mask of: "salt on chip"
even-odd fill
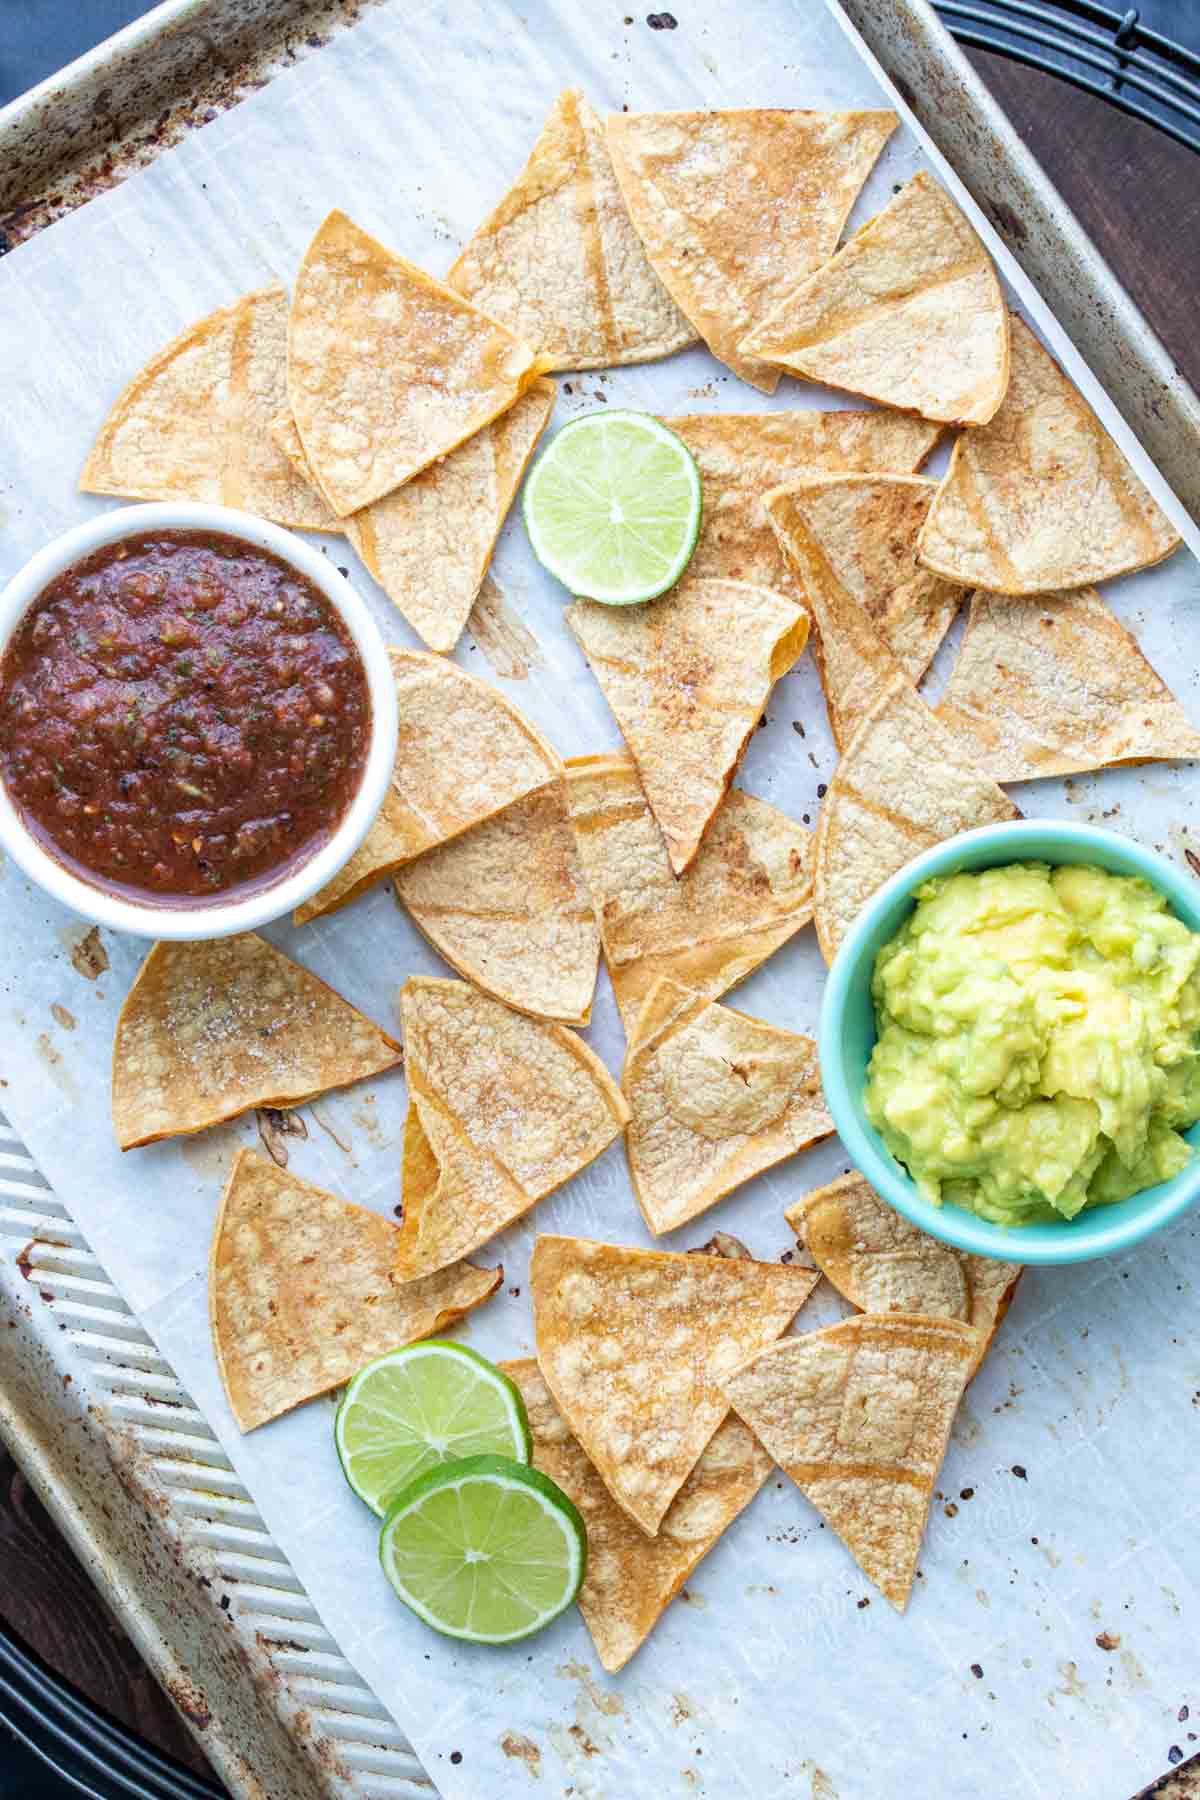
[[[969,1326],[953,1320],[901,1314],[861,1314],[829,1327],[769,1346],[719,1377],[722,1390],[747,1425],[845,1543],[862,1570],[899,1612],[906,1609],[935,1482],[944,1459],[953,1419],[975,1357],[978,1336]]]
[[[672,869],[681,876],[693,862],[703,837],[727,791],[747,743],[760,722],[772,685],[798,661],[808,637],[808,615],[786,598],[753,585],[688,575],[668,593],[646,604],[616,607],[577,599],[565,613],[633,755],[645,794],[666,843]]]
[[[237,1155],[220,1205],[210,1255],[209,1282],[210,1323],[219,1371],[236,1422],[243,1433],[348,1381],[363,1364],[399,1346],[442,1332],[496,1291],[504,1271],[460,1263],[416,1283],[400,1283],[392,1270],[398,1227],[377,1213],[349,1203],[244,1150]]]
[[[651,268],[630,220],[613,170],[602,123],[581,91],[565,90],[557,99],[521,175],[464,248],[446,277],[448,284],[541,351],[552,368],[567,371],[641,363],[687,347],[697,336]]]
[[[1072,774],[1123,764],[1200,757],[1200,737],[1180,704],[1143,655],[1136,642],[1093,589],[1022,599],[975,593],[958,660],[935,712],[967,746],[977,766],[1001,783]]]
[[[653,987],[638,1018],[621,1083],[630,1111],[626,1142],[633,1188],[649,1229],[657,1236],[692,1219],[744,1182],[834,1131],[823,1103],[816,1044],[812,1040],[712,1002],[667,979]]]
[[[615,172],[634,224],[657,275],[715,355],[753,386],[772,394],[780,378],[777,367],[741,353],[740,342],[796,285],[832,257],[855,200],[898,120],[891,111],[717,110],[713,111],[610,114],[606,125]]]
[[[123,1005],[116,1029],[113,1054],[112,1110],[116,1139],[123,1150],[203,1130],[254,1108],[288,1108],[392,1068],[402,1060],[399,1044],[326,984],[254,933],[203,941],[157,943],[146,958]]]
[[[924,524],[919,545],[921,561],[946,578],[998,593],[1024,595],[1082,587],[1157,563],[1178,547],[1180,537],[1067,376],[1020,318],[1011,318],[1011,375],[1004,402],[990,422],[959,437],[944,482]]]
[[[726,796],[688,872],[676,878],[631,759],[617,754],[570,760],[567,765],[568,797],[585,875],[595,905],[606,962],[627,1034],[631,1034],[648,992],[663,975],[711,998],[717,997],[753,971],[812,918],[813,833],[767,803],[736,788]]]
[[[612,1674],[625,1665],[649,1635],[692,1571],[759,1491],[772,1471],[773,1462],[739,1418],[730,1414],[717,1429],[664,1516],[657,1536],[649,1537],[616,1505],[561,1413],[534,1359],[500,1363],[500,1367],[522,1392],[533,1440],[533,1464],[564,1490],[583,1516],[588,1538],[587,1572],[576,1600],[603,1667]]]
[[[269,422],[286,402],[288,295],[275,284],[256,291],[196,322],[160,351],[125,388],[106,419],[88,457],[78,484],[82,491],[150,501],[188,500],[241,508],[298,529],[330,529],[330,511],[271,439]]]
[[[532,350],[504,326],[364,232],[337,209],[327,216],[308,248],[298,274],[288,328],[288,399],[308,460],[324,496],[340,517],[353,513],[403,484],[512,406],[543,370]]]
[[[648,1250],[545,1234],[536,1240],[530,1271],[538,1364],[559,1408],[617,1505],[649,1536],[658,1534],[666,1513],[729,1410],[719,1384],[723,1372],[781,1336],[820,1279],[817,1270],[700,1254]]]
[[[867,1313],[901,1312],[956,1319],[971,1325],[978,1333],[978,1345],[968,1379],[976,1373],[1013,1298],[1023,1268],[1018,1264],[970,1254],[929,1236],[886,1204],[861,1175],[853,1172],[806,1194],[784,1213],[787,1220],[822,1272],[846,1299]]]
[[[741,343],[742,354],[771,362],[796,375],[946,424],[973,426],[988,422],[1002,402],[1009,378],[1009,315],[992,261],[971,225],[939,184],[922,170],[824,266],[795,289]]]
[[[593,1161],[623,1129],[629,1115],[622,1094],[599,1059],[577,1034],[558,1024],[533,1020],[461,981],[414,977],[400,991],[410,1106],[404,1141],[403,1222],[396,1257],[397,1272],[405,1279],[428,1275],[488,1240]]]
[[[482,823],[406,865],[396,875],[396,892],[413,920],[437,950],[461,974],[487,994],[530,1016],[576,1025],[588,1024],[599,959],[599,934],[570,819],[564,777],[560,774]]]

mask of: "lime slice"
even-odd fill
[[[539,1631],[574,1601],[585,1573],[587,1544],[584,1522],[567,1496],[541,1472],[502,1456],[483,1455],[444,1465],[417,1479],[396,1498],[388,1512],[379,1538],[382,1567],[399,1598],[425,1622],[446,1635],[481,1643],[506,1643]]]
[[[429,1340],[392,1351],[367,1365],[352,1379],[337,1410],[334,1439],[347,1481],[357,1495],[381,1517],[401,1489],[443,1463],[491,1451],[525,1463],[531,1454],[531,1440],[525,1408],[519,1391],[504,1374],[472,1350],[455,1342]]]
[[[563,426],[537,461],[525,486],[523,505],[526,528],[533,551],[545,568],[576,595],[611,604],[636,604],[656,597],[678,582],[694,551],[702,517],[701,481],[695,460],[682,440],[649,414],[620,410],[592,413]]]

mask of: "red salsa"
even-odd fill
[[[172,902],[227,898],[229,889],[273,881],[310,856],[338,827],[358,787],[368,747],[372,709],[364,666],[344,624],[321,590],[281,560],[243,540],[217,533],[160,530],[107,545],[57,576],[24,615],[0,663],[0,775],[26,826],[56,859],[87,881],[140,898]]]

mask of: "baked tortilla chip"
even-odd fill
[[[203,942],[158,942],[146,958],[122,1007],[114,1040],[112,1106],[116,1139],[123,1150],[212,1127],[255,1107],[289,1108],[392,1068],[402,1060],[399,1044],[328,986],[256,934],[251,933]]]
[[[210,1254],[210,1322],[219,1371],[238,1427],[246,1433],[296,1406],[343,1384],[366,1362],[404,1344],[439,1333],[494,1293],[504,1273],[460,1263],[416,1283],[400,1283],[392,1271],[398,1228],[377,1213],[349,1203],[244,1150],[237,1155],[220,1205]]]
[[[1072,774],[1116,765],[1200,757],[1200,737],[1176,698],[1146,660],[1136,642],[1093,589],[1021,600],[975,593],[957,664],[935,712],[965,744],[977,766],[1001,783]]]
[[[605,957],[626,1031],[631,1034],[642,1004],[656,981],[665,975],[710,998],[717,997],[754,970],[812,918],[813,834],[763,801],[736,789],[729,792],[686,875],[674,877],[663,840],[645,799],[632,758],[612,755],[575,759],[567,763],[568,798],[584,870],[596,910]]]
[[[434,654],[390,649],[400,715],[397,755],[389,792],[361,847],[332,881],[295,911],[297,925],[338,909],[415,858],[489,818],[563,770],[558,754],[498,689]]]
[[[740,343],[741,353],[773,363],[796,375],[943,423],[974,426],[990,420],[1003,400],[1009,377],[1008,311],[991,259],[971,225],[939,184],[922,170],[828,262],[791,293]]]
[[[534,1464],[564,1490],[583,1516],[588,1538],[588,1567],[577,1601],[603,1667],[610,1673],[618,1671],[640,1647],[693,1570],[764,1484],[774,1464],[745,1425],[732,1414],[719,1426],[665,1514],[656,1537],[648,1537],[614,1502],[562,1415],[534,1359],[499,1364],[523,1394],[532,1435]]]
[[[570,819],[564,778],[560,775],[461,836],[406,865],[396,876],[396,892],[416,924],[442,956],[461,974],[487,994],[530,1016],[575,1025],[588,1025],[599,957],[599,934]]]
[[[521,176],[457,258],[446,283],[541,351],[552,369],[567,371],[640,363],[667,355],[696,341],[697,335],[652,270],[627,213],[613,170],[602,123],[581,91],[568,89],[559,95]]]
[[[864,902],[893,874],[925,849],[967,829],[1022,816],[1001,789],[969,762],[959,741],[923,702],[899,670],[884,685],[851,739],[835,770],[817,821],[813,913],[822,954],[829,963]]]
[[[1004,403],[989,424],[963,434],[956,443],[947,474],[920,536],[920,556],[925,565],[951,580],[1005,594],[1026,595],[1087,586],[1156,563],[1178,548],[1179,535],[1130,468],[1128,462],[1071,382],[1021,318],[1011,318],[1011,376]]]
[[[867,475],[817,476],[766,495],[763,505],[782,552],[795,572],[814,622],[812,649],[822,680],[834,742],[842,750],[883,684],[900,669],[915,686],[926,672],[964,597],[961,589],[926,570],[917,562],[916,541],[938,485],[916,477]]]
[[[824,1106],[815,1042],[710,1001],[666,979],[655,985],[640,1013],[621,1083],[630,1111],[626,1145],[634,1191],[649,1229],[658,1236],[697,1216],[745,1181],[830,1134],[834,1128]]]
[[[330,529],[330,511],[279,450],[268,429],[272,417],[286,404],[288,296],[282,287],[273,285],[249,294],[195,323],[159,352],[125,388],[102,427],[79,479],[81,491],[145,500],[187,500],[238,507],[298,529]]]
[[[566,611],[567,622],[581,646],[635,760],[644,793],[662,833],[675,874],[685,873],[728,789],[749,739],[760,722],[772,686],[798,661],[808,637],[808,616],[791,601],[760,587],[688,575],[666,595],[642,605],[616,607],[578,599]]]
[[[623,1129],[629,1115],[624,1098],[600,1060],[577,1035],[560,1025],[531,1020],[461,981],[414,977],[400,991],[410,1100],[404,1147],[402,1227],[395,1264],[403,1280],[428,1275],[491,1238],[594,1160]]]
[[[532,350],[505,327],[365,233],[337,209],[327,216],[306,252],[297,279],[288,328],[288,398],[304,450],[322,492],[339,517],[353,513],[406,482],[510,408],[542,370]]]
[[[718,1385],[721,1373],[781,1336],[820,1279],[816,1270],[699,1254],[647,1250],[545,1234],[535,1244],[530,1273],[538,1363],[557,1404],[617,1505],[647,1534],[655,1537],[671,1504],[729,1409]]]
[[[927,1235],[885,1203],[861,1175],[853,1172],[803,1196],[784,1215],[819,1268],[845,1298],[866,1313],[911,1313],[962,1320],[977,1330],[979,1342],[968,1380],[977,1372],[1012,1299],[1022,1272],[1021,1265],[966,1253]]]
[[[719,1378],[723,1392],[758,1439],[842,1539],[862,1570],[898,1611],[904,1612],[912,1585],[934,1485],[944,1459],[951,1427],[977,1348],[976,1332],[958,1321],[899,1314],[861,1314],[830,1327],[768,1346]]]
[[[898,120],[892,111],[829,113],[783,110],[728,110],[724,111],[612,114],[607,119],[608,142],[621,191],[650,261],[671,296],[717,357],[753,386],[772,394],[780,370],[739,350],[740,341],[802,280],[831,258],[855,200]]]

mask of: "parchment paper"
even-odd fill
[[[907,1618],[895,1616],[791,1484],[774,1479],[706,1561],[646,1646],[618,1678],[604,1677],[574,1611],[539,1639],[501,1651],[457,1646],[426,1630],[396,1602],[376,1569],[374,1523],[343,1485],[331,1445],[332,1404],[320,1401],[243,1440],[225,1407],[208,1342],[203,1271],[215,1203],[234,1148],[255,1138],[253,1122],[121,1157],[111,1140],[108,1063],[115,1016],[146,945],[109,936],[97,940],[8,868],[0,872],[4,1105],[102,1259],[201,1405],[332,1632],[411,1737],[437,1785],[456,1800],[513,1795],[835,1797],[1083,1796],[1123,1800],[1193,1744],[1182,1707],[1197,1709],[1199,1352],[1194,1322],[1200,1231],[1194,1218],[1127,1258],[1028,1274],[998,1343],[960,1411]],[[820,4],[686,2],[674,31],[606,9],[532,0],[519,11],[459,0],[453,5],[382,5],[316,57],[0,263],[0,575],[7,576],[52,534],[108,504],[73,491],[90,438],[122,385],[156,348],[196,316],[273,277],[289,282],[310,233],[333,204],[437,274],[520,167],[558,89],[580,84],[600,109],[716,105],[878,106],[879,75],[840,18]],[[505,530],[492,571],[507,606],[536,641],[536,666],[503,685],[567,755],[598,750],[620,740],[561,615],[563,596],[533,565],[515,520]],[[537,1228],[645,1243],[619,1146],[492,1247],[506,1267],[504,1292],[464,1329],[486,1354],[530,1351],[526,1258]],[[385,1213],[397,1205],[405,1085],[398,1075],[305,1108],[308,1141],[287,1140],[296,1170]],[[394,1026],[399,984],[438,961],[382,888],[333,920],[268,934],[381,1022]],[[1177,857],[1200,828],[1197,771],[1154,768],[1026,787],[1017,798],[1030,814],[1108,821]],[[645,368],[562,379],[556,421],[607,402],[674,412],[850,404],[785,379],[770,403],[699,350]],[[809,659],[777,689],[740,777],[746,788],[811,821],[834,760],[815,673]],[[1113,585],[1107,596],[1200,722],[1195,624],[1200,578],[1186,551],[1160,570]],[[667,1242],[681,1249],[725,1228],[771,1259],[792,1247],[782,1207],[846,1165],[835,1141],[757,1181]],[[736,992],[739,1007],[797,1029],[815,1026],[823,969],[809,930]],[[941,165],[908,122],[885,156],[856,214],[866,218],[921,163]],[[328,540],[393,642],[412,642],[406,626],[337,540]],[[624,1043],[604,976],[589,1040],[616,1069]],[[1114,413],[1036,304],[1032,315],[1111,422]],[[804,1329],[839,1315],[841,1305],[824,1285],[801,1318]],[[456,660],[497,679],[479,645],[466,638]]]

